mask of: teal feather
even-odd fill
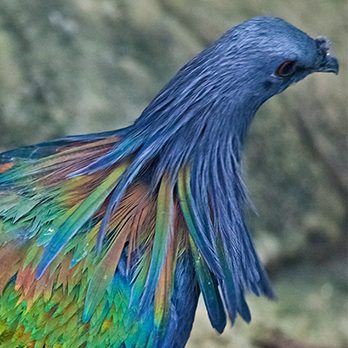
[[[223,332],[226,325],[226,316],[222,300],[220,294],[217,281],[214,276],[210,271],[204,259],[200,254],[191,237],[190,240],[190,244],[192,255],[200,289],[201,290],[206,307],[211,324],[219,333]]]
[[[79,205],[75,206],[65,213],[65,215],[55,224],[58,226],[53,225],[53,230],[56,231],[48,245],[45,248],[44,253],[37,268],[36,277],[39,279],[53,260],[69,241],[79,230],[95,213],[101,206],[107,197],[117,184],[119,178],[127,167],[124,165],[119,167],[107,177],[107,179],[99,185],[97,189],[93,192]]]
[[[88,286],[83,317],[83,320],[87,322],[89,320],[102,299],[105,298],[105,293],[107,289],[111,284],[124,247],[126,240],[128,236],[127,229],[123,229],[116,239],[113,244],[105,255],[95,268],[95,271]]]
[[[140,307],[148,305],[155,293],[160,273],[164,264],[170,242],[173,236],[173,187],[168,176],[164,176],[161,182],[157,199],[156,223],[153,244],[151,254],[151,259],[143,294],[141,300]]]

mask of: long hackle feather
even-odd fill
[[[185,274],[187,268],[182,268],[188,258],[195,275],[189,291],[194,291],[196,281],[203,297],[212,326],[221,333],[226,325],[226,313],[233,324],[238,312],[246,321],[250,321],[250,313],[244,299],[244,291],[249,290],[265,294],[261,285],[265,278],[253,276],[260,274],[261,267],[251,272],[243,268],[247,266],[240,259],[236,264],[235,253],[243,254],[244,249],[228,251],[222,224],[215,221],[220,217],[214,211],[222,198],[225,182],[219,180],[213,185],[201,186],[200,182],[208,184],[209,177],[198,175],[207,165],[198,161],[188,164],[174,163],[181,168],[155,172],[150,165],[153,160],[149,153],[136,153],[110,165],[102,161],[124,143],[122,139],[111,135],[111,139],[101,139],[64,144],[47,156],[33,160],[14,159],[13,165],[2,164],[0,226],[6,233],[0,236],[6,244],[0,249],[0,259],[7,260],[3,264],[4,271],[0,279],[0,289],[3,293],[15,277],[14,289],[18,295],[15,306],[28,315],[42,306],[43,313],[52,313],[52,318],[59,318],[51,326],[78,325],[78,319],[90,327],[84,341],[89,342],[96,331],[102,333],[100,345],[110,342],[105,327],[123,327],[123,334],[114,338],[113,342],[127,342],[132,347],[151,343],[153,347],[170,347],[173,333],[178,327],[176,278]],[[127,336],[138,324],[152,335]],[[252,254],[244,257],[257,266],[257,258]],[[247,246],[251,246],[248,237],[237,236]],[[88,161],[102,164],[90,171]],[[129,171],[136,164],[137,174],[130,178]],[[88,160],[79,161],[79,150]],[[50,341],[43,338],[40,342],[47,345]],[[66,333],[56,330],[63,338]],[[226,206],[221,213],[228,214]],[[141,318],[137,325],[134,318]],[[26,327],[29,332],[35,328]],[[123,313],[128,313],[122,320]]]

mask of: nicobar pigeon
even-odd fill
[[[73,136],[7,151],[0,156],[0,347],[24,347],[45,348],[70,347],[155,348],[184,347],[190,334],[200,292],[212,326],[221,334],[228,319],[233,325],[238,315],[249,323],[251,315],[244,296],[248,292],[273,298],[271,285],[255,251],[243,214],[248,201],[241,175],[241,154],[249,125],[259,107],[267,100],[313,72],[338,72],[338,60],[329,54],[329,41],[322,37],[314,39],[282,19],[270,17],[255,17],[229,30],[207,48],[182,67],[146,108],[131,126],[110,132]]]

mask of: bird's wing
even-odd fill
[[[178,261],[188,250],[188,240],[178,202],[174,195],[174,188],[168,177],[164,176],[157,191],[151,193],[146,184],[139,180],[128,187],[120,203],[107,223],[101,249],[97,251],[97,239],[109,198],[129,164],[128,158],[102,171],[74,176],[70,176],[106,154],[118,144],[118,137],[111,135],[106,137],[80,138],[70,138],[19,149],[2,154],[0,160],[0,341],[11,346],[35,342],[36,346],[52,346],[60,340],[66,340],[74,346],[82,342],[93,342],[93,346],[121,345],[126,342],[128,347],[143,347],[147,343],[154,347],[170,337],[166,329],[171,313],[171,299],[174,286],[174,275]],[[198,265],[200,269],[204,272],[204,265]]]
[[[211,246],[197,226],[196,207],[192,198],[189,167],[183,167],[174,181],[164,172],[155,190],[140,175],[127,184],[119,204],[107,213],[114,193],[122,181],[128,178],[128,170],[135,161],[131,155],[107,166],[104,161],[101,170],[85,171],[92,164],[107,158],[119,144],[120,138],[113,133],[106,136],[70,138],[4,153],[0,159],[0,341],[14,345],[34,341],[37,346],[52,346],[61,340],[78,344],[93,342],[94,346],[113,346],[142,347],[149,343],[151,347],[170,345],[177,323],[173,293],[179,277],[184,277],[189,266],[181,260],[189,258],[189,265],[196,271],[186,286],[193,288],[197,281],[202,292],[212,326],[221,333],[226,325],[225,307],[233,322],[237,312],[246,320],[250,320],[250,313],[244,299],[244,289],[229,267],[223,245],[217,239]],[[263,279],[257,277],[250,281],[258,292]],[[213,258],[219,266],[219,271],[210,263]]]

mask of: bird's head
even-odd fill
[[[337,59],[329,54],[330,43],[324,36],[315,39],[280,18],[270,17],[254,17],[229,30],[207,48],[182,67],[144,111],[135,124],[136,133],[143,134],[150,143],[150,139],[160,148],[166,141],[170,152],[174,147],[174,143],[186,151],[188,142],[193,143],[193,134],[197,142],[201,142],[205,135],[210,143],[215,139],[221,141],[222,134],[239,139],[243,142],[252,117],[263,103],[274,95],[280,93],[292,84],[315,72],[333,72],[337,74],[339,67]]]
[[[330,42],[324,37],[313,39],[305,33],[280,18],[270,17],[255,17],[229,30],[218,40],[198,57],[198,62],[206,66],[205,72],[209,72],[212,79],[211,83],[221,86],[220,93],[227,95],[232,92],[236,94],[240,93],[242,99],[249,98],[252,105],[254,99],[257,106],[272,96],[281,92],[293,83],[302,79],[313,72],[331,72],[338,73],[339,67],[337,59],[329,54]]]

